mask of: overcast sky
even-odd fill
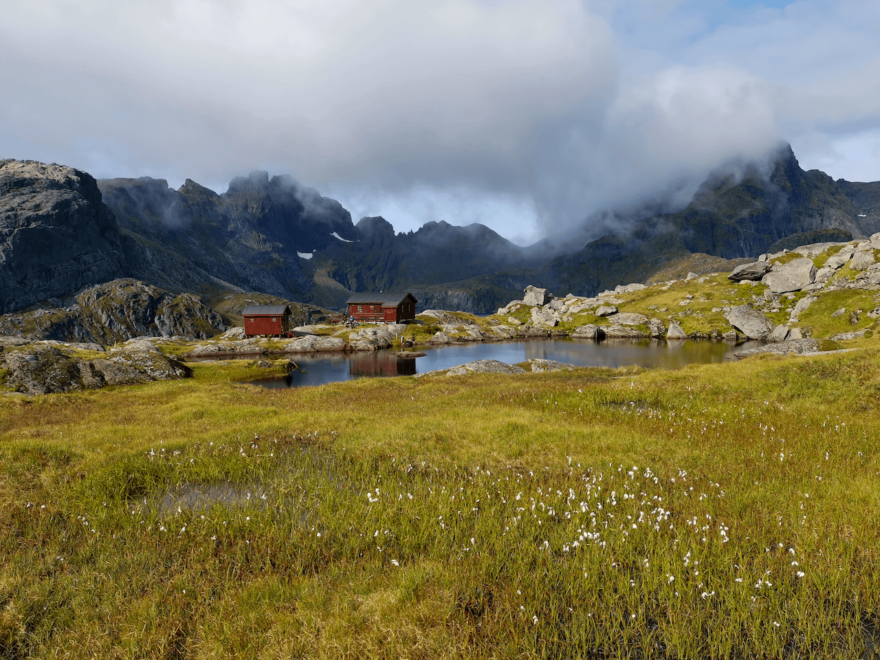
[[[521,245],[574,224],[597,210],[631,203],[701,177],[707,170],[734,158],[760,158],[784,139],[791,143],[802,165],[852,180],[880,180],[880,4],[877,0],[475,0],[60,0],[0,0],[0,156],[71,164],[99,177],[154,176],[177,188],[188,177],[223,193],[231,177],[259,169],[288,174],[341,201],[354,216],[383,215],[401,232],[431,220],[462,224],[480,221]]]

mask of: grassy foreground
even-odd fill
[[[49,657],[569,658],[877,657],[880,619],[880,459],[878,455],[880,350],[797,359],[765,358],[674,371],[592,370],[538,375],[377,379],[289,391],[272,391],[234,382],[248,374],[242,366],[196,364],[192,380],[25,399],[0,398],[0,658]]]

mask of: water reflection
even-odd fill
[[[514,365],[537,357],[583,366],[610,367],[637,365],[653,368],[678,369],[692,363],[715,363],[724,361],[734,346],[726,342],[699,341],[625,340],[608,340],[598,343],[587,340],[570,340],[539,340],[505,343],[476,343],[425,349],[426,356],[413,359],[399,359],[393,351],[347,354],[320,354],[292,357],[300,367],[286,376],[262,379],[251,382],[270,388],[303,387],[366,377],[391,377],[451,368],[477,359],[492,359]]]
[[[357,353],[350,356],[349,367],[349,374],[358,377],[416,375],[416,358],[398,358],[394,353],[378,352]]]

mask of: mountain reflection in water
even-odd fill
[[[269,388],[280,388],[310,386],[368,377],[404,376],[454,367],[474,360],[489,359],[514,364],[535,358],[548,359],[580,366],[613,367],[636,365],[652,368],[677,369],[693,363],[708,363],[721,362],[734,347],[732,343],[708,341],[683,341],[669,342],[654,340],[606,340],[599,343],[586,340],[532,340],[520,342],[500,343],[476,343],[424,349],[426,356],[412,359],[398,358],[394,351],[384,351],[348,354],[322,354],[295,356],[291,357],[300,367],[286,376],[261,379],[250,382]]]

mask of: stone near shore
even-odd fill
[[[819,340],[813,339],[799,339],[795,340],[789,340],[777,343],[770,343],[760,346],[736,352],[733,356],[740,359],[742,358],[765,353],[785,355],[812,355],[818,353],[820,344]]]
[[[750,339],[758,339],[763,340],[773,331],[774,325],[764,314],[750,307],[745,305],[735,307],[725,315],[726,320],[735,328],[741,332]]]
[[[602,305],[595,310],[595,316],[600,317],[605,317],[613,315],[618,313],[618,309],[617,306],[611,305]]]
[[[531,371],[534,373],[539,373],[565,370],[566,371],[570,371],[578,367],[571,364],[545,359],[532,358],[527,361],[530,365]]]
[[[496,360],[476,360],[451,369],[447,372],[446,376],[455,376],[464,375],[470,373],[489,373],[518,374],[527,373],[520,367],[506,364]]]
[[[674,323],[670,323],[670,325],[666,335],[666,340],[683,340],[688,338],[688,336],[678,324]]]
[[[607,339],[642,339],[647,338],[645,334],[634,328],[617,325],[613,325],[609,326],[604,326],[599,328],[599,333]]]
[[[598,327],[594,324],[586,324],[575,329],[574,333],[571,336],[575,338],[596,340],[598,337]]]

